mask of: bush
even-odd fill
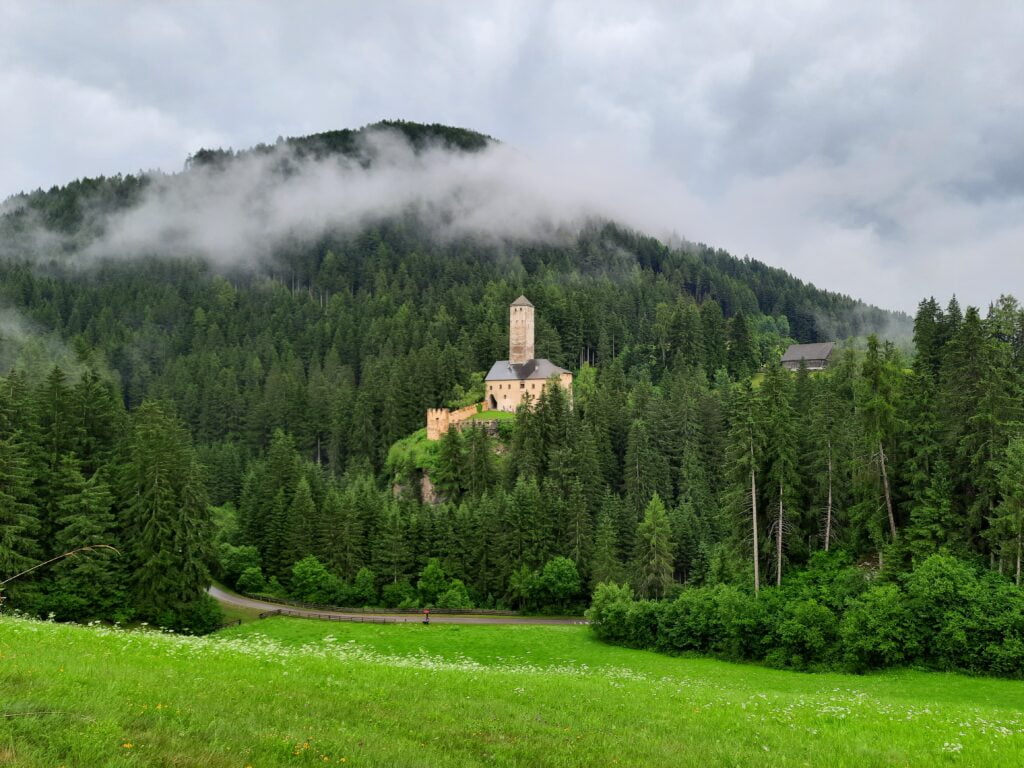
[[[349,594],[350,600],[354,605],[361,606],[366,606],[375,605],[378,600],[377,588],[375,574],[368,568],[364,567],[359,569],[354,580]]]
[[[770,652],[766,658],[772,664],[803,669],[826,661],[834,657],[837,621],[835,614],[827,607],[812,599],[785,602],[774,632],[778,646]]]
[[[448,580],[438,558],[430,558],[427,564],[423,569],[417,582],[417,590],[424,605],[434,605],[438,599],[449,587]]]
[[[763,658],[770,641],[772,623],[769,614],[768,607],[770,596],[755,597],[753,594],[728,585],[720,585],[714,588],[715,604],[721,626],[721,634],[714,650],[727,658],[737,660]]]
[[[889,583],[873,586],[859,598],[850,603],[841,622],[839,631],[843,646],[845,661],[859,671],[903,664],[917,655],[920,646],[918,634],[904,596],[897,585]]]
[[[713,588],[689,588],[680,593],[676,599],[666,605],[660,616],[659,633],[659,646],[664,649],[675,651],[698,651],[707,652],[718,646],[724,633]]]
[[[240,591],[248,593],[258,593],[263,591],[266,587],[266,583],[261,570],[258,566],[252,566],[245,569],[238,578],[236,586]]]
[[[401,606],[410,606],[414,608],[418,607],[418,599],[415,591],[408,580],[403,580],[385,585],[381,591],[381,598],[384,606],[388,608],[397,608]]]
[[[207,634],[216,630],[222,625],[224,616],[219,603],[207,594],[203,593],[194,600],[183,604],[172,610],[166,610],[153,617],[153,622],[158,626],[180,633],[198,635]]]
[[[219,566],[227,583],[239,589],[244,589],[237,583],[244,572],[252,568],[260,569],[260,558],[259,553],[255,546],[235,546],[223,541],[217,548],[217,558]]]
[[[949,555],[935,554],[922,561],[905,579],[905,590],[913,621],[923,640],[923,654],[926,661],[941,669],[967,668],[972,662],[970,637],[973,623],[971,614],[979,598],[978,581],[975,571],[970,565]]]
[[[731,586],[686,587],[670,601],[634,601],[630,588],[606,583],[597,585],[587,616],[597,637],[605,641],[672,652],[703,652],[738,660],[760,660],[774,666],[802,669],[833,667],[840,663],[859,671],[919,662],[946,669],[1024,678],[1024,592],[1004,577],[991,572],[980,574],[969,564],[947,555],[932,555],[899,581],[871,585],[840,557],[817,558],[810,572],[795,577],[783,589],[767,588],[754,595]]]
[[[338,579],[330,573],[320,561],[314,556],[308,556],[293,565],[290,594],[299,601],[316,604],[324,604],[332,602],[339,590],[340,583]]]
[[[629,586],[606,582],[602,582],[595,587],[590,609],[584,613],[592,628],[599,639],[615,642],[621,642],[625,640],[626,615],[629,607],[633,602],[633,593]]]
[[[555,557],[545,564],[540,574],[538,585],[550,607],[565,608],[569,601],[578,596],[580,589],[580,577],[575,562],[565,557]]]
[[[465,585],[460,579],[454,579],[448,589],[438,600],[437,606],[442,609],[461,610],[467,610],[472,608],[472,602]]]
[[[659,625],[666,604],[660,601],[652,600],[641,600],[630,603],[626,611],[625,622],[625,642],[633,648],[652,648],[657,645]]]

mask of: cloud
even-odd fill
[[[245,154],[221,167],[197,166],[181,174],[155,176],[139,205],[107,217],[97,228],[105,234],[85,249],[85,257],[201,256],[223,266],[245,266],[264,261],[286,242],[310,242],[329,232],[351,232],[376,221],[408,213],[416,214],[439,238],[471,237],[497,243],[513,240],[558,239],[575,232],[593,217],[612,218],[667,236],[666,224],[681,205],[696,205],[681,188],[668,198],[664,193],[671,180],[652,186],[650,173],[632,174],[610,162],[599,164],[577,155],[531,156],[505,144],[493,144],[481,152],[463,153],[435,145],[417,153],[399,132],[381,128],[364,134],[359,158],[336,156],[320,160],[297,157],[288,144],[279,144],[269,152]],[[368,167],[360,161],[363,156],[373,157]]]
[[[501,138],[542,166],[554,157],[552,171],[607,185],[599,203],[622,203],[623,217],[640,216],[687,236],[780,266],[821,286],[908,310],[927,292],[983,304],[1007,287],[1023,284],[1024,149],[1017,137],[1024,113],[1024,4],[993,1],[965,12],[961,3],[872,2],[841,4],[804,0],[764,4],[740,0],[686,3],[538,2],[341,4],[308,0],[295,6],[250,2],[94,4],[86,8],[13,0],[0,6],[0,184],[6,194],[79,176],[156,167],[176,171],[185,155],[203,145],[244,147],[282,135],[299,135],[394,117],[467,126]],[[562,188],[594,197],[585,184],[553,177],[545,189]],[[638,188],[651,208],[630,204]]]

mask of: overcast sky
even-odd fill
[[[714,245],[788,269],[803,279],[889,307],[910,310],[926,294],[984,305],[1004,291],[1024,299],[1024,3],[859,2],[555,3],[502,2],[58,3],[7,1],[0,4],[0,196],[81,177],[154,168],[177,171],[189,153],[202,146],[244,147],[263,141],[394,118],[459,125],[483,131],[536,158],[573,158],[549,164],[553,174],[587,167],[632,223]],[[654,199],[657,205],[630,206],[627,201]]]

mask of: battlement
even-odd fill
[[[455,410],[450,410],[442,408],[428,409],[426,414],[427,428],[427,439],[433,441],[439,440],[453,426],[457,426],[466,421],[476,414],[483,410],[483,403],[478,403]]]

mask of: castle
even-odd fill
[[[534,358],[534,338],[535,332],[534,307],[525,296],[521,296],[510,305],[509,336],[509,359],[497,361],[492,365],[485,379],[485,397],[484,402],[453,411],[446,409],[430,409],[427,413],[427,439],[438,440],[450,427],[464,422],[480,412],[489,411],[515,412],[528,394],[534,403],[551,377],[556,377],[563,388],[571,393],[572,373],[555,365],[548,360]]]

